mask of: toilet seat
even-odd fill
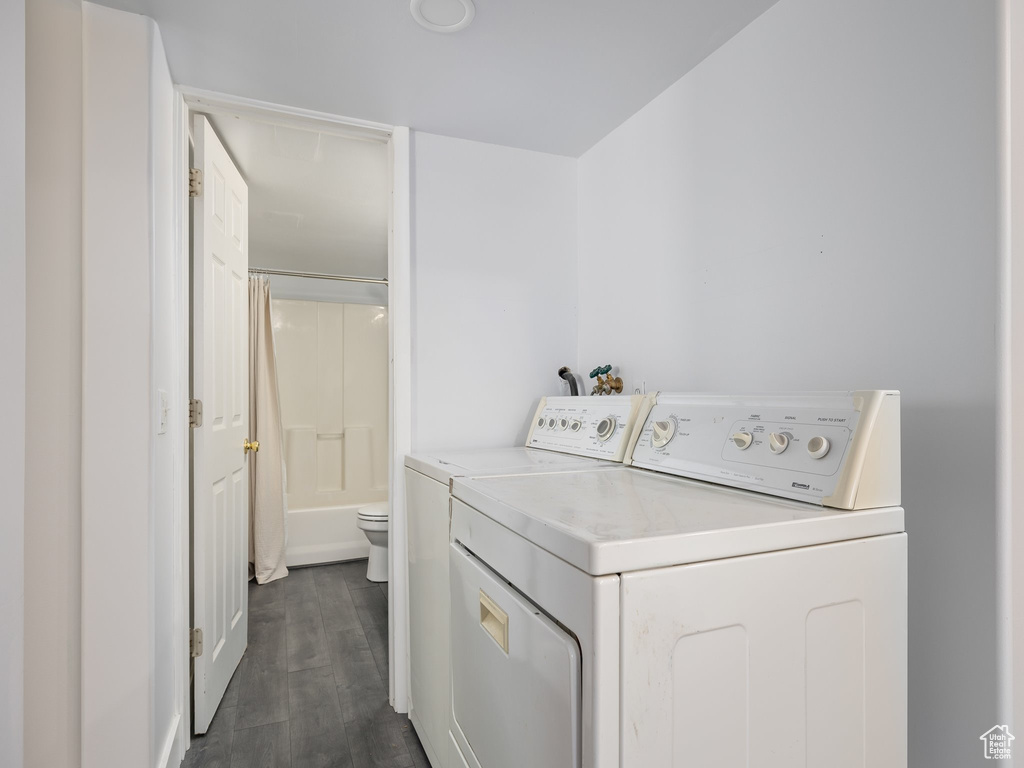
[[[370,504],[360,508],[357,513],[358,518],[361,520],[376,522],[384,521],[385,523],[388,519],[388,506],[386,502]]]

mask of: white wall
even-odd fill
[[[172,202],[174,191],[174,95],[158,31],[150,19],[85,3],[84,8],[84,215],[82,489],[82,768],[155,765],[180,762],[183,687],[180,651],[185,628],[174,623],[181,576],[179,536],[171,524],[177,477],[172,446],[180,437],[186,411],[175,363],[179,351],[180,264],[174,262],[178,244]],[[158,390],[169,392],[168,432],[158,434]]]
[[[1024,198],[1024,16],[1020,12],[1020,3],[1000,0],[1004,35],[1002,43],[1003,134],[1004,165],[1003,234],[1008,280],[1004,272],[1006,304],[1004,308],[1006,359],[1003,372],[1004,400],[1011,410],[1004,422],[1005,449],[1009,451],[1004,469],[1002,488],[1007,497],[1012,535],[1003,540],[1003,547],[1009,554],[1006,564],[1010,582],[1009,651],[1013,660],[1013,674],[1003,695],[1013,702],[1012,732],[1016,733],[1024,717],[1024,560],[1022,542],[1024,538],[1024,493],[1020,490],[1024,481],[1024,340],[1024,206],[1021,202]],[[1013,494],[1013,482],[1016,477],[1018,492]],[[1019,556],[1012,557],[1015,548]]]
[[[157,25],[146,20],[148,46],[151,214],[150,220],[151,318],[151,427],[156,434],[150,469],[150,582],[152,614],[152,629],[150,665],[152,677],[152,766],[178,765],[188,740],[187,686],[184,681],[189,658],[181,637],[181,628],[188,620],[186,581],[188,564],[184,527],[188,523],[187,466],[176,463],[176,457],[186,455],[188,440],[187,412],[188,390],[187,371],[181,370],[181,361],[187,360],[186,314],[188,303],[188,272],[179,261],[181,228],[174,219],[175,195],[182,191],[184,182],[178,172],[174,131],[176,118],[185,111],[183,103],[177,115],[174,108],[177,99]],[[166,393],[169,406],[164,433],[159,432],[160,391]]]
[[[576,369],[576,163],[573,159],[414,132],[412,141],[413,399],[413,450],[509,444],[513,435],[525,440],[525,426],[539,395],[558,393],[557,369],[566,363]]]
[[[967,765],[978,761],[978,736],[1007,714],[997,710],[995,447],[996,386],[997,170],[996,4],[969,1],[783,0],[580,159],[580,360],[619,363],[629,386],[646,379],[648,389],[749,391],[799,389],[898,388],[903,392],[903,479],[910,547],[910,765]]]
[[[81,455],[82,73],[82,7],[79,0],[28,0],[26,7],[26,156],[27,316],[25,487],[25,762],[30,767],[75,768],[80,762],[80,614],[81,534],[80,519]]]
[[[0,402],[5,404],[0,413],[0,550],[0,616],[4,617],[0,630],[0,764],[13,768],[23,766],[24,605],[25,351],[26,295],[25,272],[25,4],[6,3],[0,10],[0,92],[5,94],[5,107],[0,114],[0,178],[5,179],[0,196],[0,230],[6,239],[0,254],[0,356]]]

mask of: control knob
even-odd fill
[[[573,419],[570,424],[569,427],[572,432],[578,432],[582,427],[582,422],[578,419]]]
[[[753,437],[751,433],[745,431],[741,431],[732,435],[731,439],[739,450],[745,450],[750,447],[753,441]]]
[[[556,425],[556,420],[552,417],[547,420],[547,428],[550,429],[554,429]]]
[[[672,419],[654,421],[652,425],[651,445],[655,448],[661,448],[668,444],[674,436],[676,428],[676,422]]]
[[[808,453],[812,459],[821,459],[830,451],[830,442],[827,438],[820,436],[812,437],[808,442],[807,449]]]
[[[769,437],[769,449],[774,454],[780,454],[786,451],[789,445],[790,439],[790,435],[784,433],[771,433]]]
[[[614,417],[603,417],[598,423],[596,429],[598,438],[601,442],[605,442],[609,440],[615,432],[617,425],[617,423]]]
[[[563,417],[559,421],[559,428],[562,430],[566,430],[569,425],[569,420]]]

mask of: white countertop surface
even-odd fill
[[[446,485],[452,477],[491,475],[506,475],[616,467],[620,464],[607,461],[564,454],[546,450],[517,446],[504,448],[486,448],[439,452],[435,454],[414,454],[406,456],[405,465]]]
[[[697,562],[894,533],[905,531],[902,507],[855,511],[838,510],[626,467],[614,471],[580,471],[525,476],[456,478],[453,487],[454,496],[497,522],[584,571],[598,575]]]

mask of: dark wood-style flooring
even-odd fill
[[[387,586],[366,581],[366,560],[291,570],[286,578],[261,586],[249,583],[249,644],[206,736],[194,737],[182,767],[191,768],[429,768],[429,763],[407,717],[394,712],[388,702]]]

